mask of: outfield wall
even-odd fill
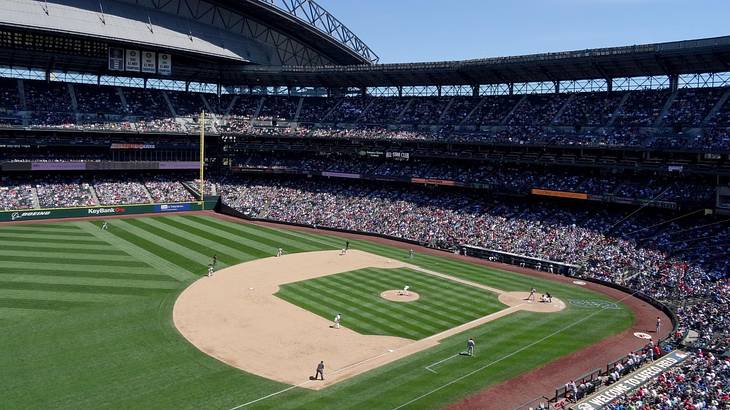
[[[200,202],[168,203],[152,204],[122,205],[64,208],[38,209],[32,209],[5,211],[0,211],[0,222],[15,222],[35,220],[92,217],[103,217],[124,215],[147,214],[151,214],[158,213],[162,214],[189,211],[212,210],[217,208],[219,201],[219,197],[207,197],[204,203]]]

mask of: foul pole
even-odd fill
[[[205,206],[204,193],[205,195],[204,175],[205,153],[204,143],[205,133],[205,114],[204,109],[200,115],[199,119],[200,133],[200,139],[199,143],[200,147],[199,180],[199,187],[200,201],[201,209],[204,210]]]

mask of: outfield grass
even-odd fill
[[[331,236],[232,223],[207,216],[185,215],[112,220],[108,232],[99,230],[100,222],[74,222],[0,227],[0,355],[2,408],[18,409],[41,408],[153,408],[228,409],[289,387],[232,368],[199,352],[182,338],[172,324],[171,311],[178,293],[203,274],[214,253],[223,267],[274,254],[277,247],[293,252],[342,248],[343,239]],[[354,408],[392,409],[417,398],[407,408],[436,408],[490,384],[505,380],[627,328],[634,318],[622,304],[617,311],[570,306],[559,314],[517,313],[468,331],[477,341],[477,357],[449,360],[437,366],[437,374],[424,371],[424,367],[464,349],[465,335],[455,335],[436,347],[317,392],[295,389],[256,403],[252,408]],[[352,247],[507,290],[524,290],[534,286],[564,300],[577,299],[608,300],[603,296],[580,288],[423,254],[409,260],[406,251],[361,240],[350,240]],[[403,280],[380,270],[364,270],[368,280],[351,285],[346,272],[317,283],[321,290],[338,293],[347,290],[347,300],[357,297],[366,300],[378,286],[401,288]],[[423,308],[440,308],[432,315],[421,315],[412,327],[402,329],[403,336],[417,338],[451,325],[440,304],[456,303],[452,293],[437,294],[430,282],[421,289]],[[380,322],[367,319],[382,314],[419,315],[416,303],[384,311],[375,304],[361,306],[369,316],[344,315],[346,323],[365,332],[387,332]],[[456,323],[490,310],[487,304],[461,312]],[[297,296],[300,304],[311,303],[300,291],[288,286],[281,292]],[[325,309],[340,309],[336,302]]]

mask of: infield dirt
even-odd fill
[[[444,338],[483,324],[519,310],[535,310],[538,304],[526,303],[513,298],[505,309],[417,341],[393,336],[362,335],[347,328],[347,318],[343,318],[342,326],[339,330],[331,327],[333,322],[276,297],[280,285],[369,267],[388,268],[417,267],[358,250],[351,250],[344,256],[338,251],[309,252],[261,259],[230,267],[198,280],[181,293],[173,307],[173,321],[183,336],[200,350],[234,367],[266,378],[309,389],[317,390],[436,345]],[[322,359],[326,366],[324,381],[311,381],[316,366]],[[544,306],[546,312],[560,308]],[[448,275],[439,274],[442,278],[451,279]],[[484,286],[457,280],[478,287]]]

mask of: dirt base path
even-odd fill
[[[221,270],[212,277],[201,278],[181,293],[173,308],[173,321],[184,337],[202,351],[234,367],[274,380],[301,387],[317,390],[434,346],[445,338],[520,310],[549,312],[562,309],[566,306],[556,298],[553,305],[525,301],[522,294],[507,301],[508,308],[417,341],[398,337],[363,335],[346,328],[346,319],[340,329],[331,328],[333,322],[274,296],[280,285],[370,267],[389,268],[416,267],[358,250],[352,250],[343,256],[339,251],[308,252],[256,260]],[[326,362],[325,381],[309,381],[319,360]],[[423,271],[450,280],[465,282],[460,279],[447,275]],[[503,296],[512,294],[493,289]]]

